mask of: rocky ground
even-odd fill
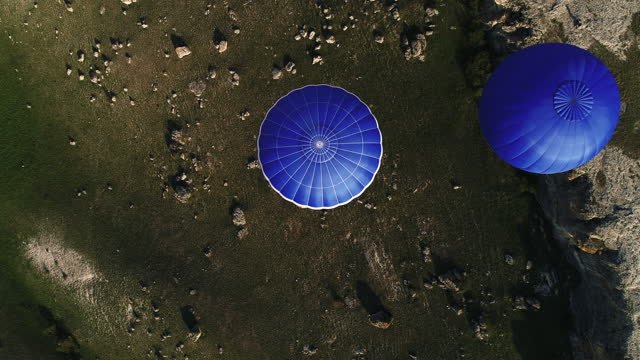
[[[638,37],[637,14],[640,9],[640,2],[636,1],[522,1],[504,0],[485,8],[495,53],[504,54],[513,49],[542,41],[563,41],[595,51],[609,63],[617,77],[623,96],[621,123],[611,145],[591,162],[571,173],[539,177],[538,200],[554,229],[554,235],[571,266],[575,268],[578,276],[571,292],[571,306],[575,319],[575,327],[571,340],[575,359],[632,359],[640,357],[640,333],[637,328],[639,295],[637,289],[639,260],[637,251],[640,226],[639,208],[640,194],[640,164],[638,160],[638,109],[635,102],[635,92],[627,85],[637,81],[637,73],[624,70],[619,64],[625,63],[629,66],[637,61]]]

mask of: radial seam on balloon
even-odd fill
[[[352,199],[355,195],[352,192],[350,188],[346,185],[346,178],[343,177],[341,173],[337,168],[333,162],[329,162],[329,163],[336,171],[341,180],[339,183],[334,185],[334,187],[337,185],[344,184],[344,186],[349,194],[349,195]],[[340,163],[341,166],[346,170],[348,170],[344,167],[345,166]]]
[[[296,153],[292,153],[292,154],[287,155],[274,160],[264,164],[267,165],[276,161],[278,161],[281,166],[281,168],[277,173],[273,174],[273,178],[274,177],[278,175],[283,172],[284,170],[287,175],[291,175],[287,172],[286,171],[286,167],[290,165],[285,165],[281,160],[292,155]],[[294,160],[295,162],[301,158],[299,157]]]
[[[588,82],[589,87],[592,88],[593,83],[591,81],[596,71],[600,71],[598,62],[596,61],[591,60],[590,62],[589,60],[589,72],[587,75],[586,71],[583,77],[583,81]]]
[[[573,132],[572,135],[574,138],[578,138],[581,140],[581,144],[578,144],[578,142],[574,142],[574,145],[569,153],[570,154],[575,154],[578,150],[580,145],[584,147],[586,140],[585,134],[584,127],[582,123],[578,123]],[[576,162],[575,155],[572,155],[562,169],[563,170],[571,169],[576,167]],[[578,130],[582,132],[582,136],[579,136]]]
[[[584,159],[584,151],[587,141],[587,135],[585,129],[585,121],[576,124],[572,135],[574,139],[579,139],[581,142],[575,141],[570,153],[568,154],[572,154],[571,162],[569,160],[563,169],[567,168],[574,168],[579,165],[583,163]],[[583,155],[578,158],[574,155],[580,151],[581,146]],[[577,159],[580,162],[575,163]],[[582,133],[580,136],[580,132]]]
[[[351,119],[355,121],[354,122],[353,124],[357,126],[358,130],[348,135],[338,137],[339,134],[345,131],[353,125],[351,125],[333,134],[334,137],[330,140],[333,141],[338,141],[346,137],[358,134],[361,134],[363,131],[359,124],[358,123],[353,116],[350,113],[345,116],[345,120],[347,117],[351,117]]]
[[[304,165],[307,165],[305,169],[303,170],[302,177],[300,181],[300,183],[301,185],[297,190],[293,197],[294,199],[300,189],[301,186],[307,186],[307,188],[308,186],[311,190],[312,184],[310,185],[304,182],[306,175],[310,167],[313,163],[311,162],[305,162]],[[299,170],[302,169],[303,166],[301,166]]]
[[[345,115],[341,117],[337,124],[333,125],[333,122],[330,126],[335,129],[336,128],[342,124],[347,118],[349,115],[350,114],[345,112]],[[333,139],[341,130],[337,132],[333,132],[331,140],[333,141]],[[335,121],[335,118],[334,119]]]
[[[589,137],[591,137],[595,146],[593,147],[597,149],[601,148],[600,144],[597,138],[595,138],[592,126],[591,125],[590,121],[586,121],[585,124],[589,129],[589,131],[584,131],[584,132],[589,134]],[[586,150],[587,148],[586,143],[583,146],[583,154],[582,159],[586,154]]]
[[[579,137],[581,140],[582,155],[580,157],[579,161],[578,166],[584,163],[585,159],[586,159],[585,154],[586,156],[587,138],[592,136],[591,135],[587,135],[588,131],[586,130],[586,126],[588,126],[588,124],[581,123],[579,128],[576,129],[576,135],[573,135],[577,137],[577,130],[579,130],[582,132],[582,136]],[[575,163],[574,166],[575,168]]]
[[[564,122],[555,122],[551,127],[544,132],[542,136],[538,137],[536,140],[532,141],[530,145],[522,150],[520,153],[515,156],[510,159],[514,160],[530,150],[533,147],[543,138],[547,136],[550,132],[555,130],[557,126]]]
[[[290,116],[292,111],[293,112],[294,112],[299,115],[298,110],[302,107],[300,106],[289,105],[288,101],[287,104],[287,110],[289,110],[289,112],[285,112],[277,106],[282,101],[284,100],[280,99],[269,111],[268,115],[273,111],[277,112],[281,114],[285,117],[289,119],[294,124],[299,127],[299,129],[308,135],[307,133],[309,129],[308,126],[306,128],[306,129],[299,125],[298,120]],[[283,123],[282,121],[281,124]],[[307,125],[306,123],[304,124]]]
[[[283,128],[296,134],[304,138],[308,138],[308,135],[306,134],[304,129],[300,128],[298,128],[304,132],[302,134],[297,131],[290,128],[281,124],[276,124],[278,123],[274,124],[278,126],[277,130],[278,134],[273,135],[267,134],[263,134],[266,136],[274,136],[278,135],[282,128]],[[282,113],[285,117],[289,117],[283,113]]]
[[[300,142],[300,139],[292,138],[279,135],[264,135],[267,136],[271,136],[275,138],[278,140],[282,139],[289,140],[297,142]],[[283,145],[279,147],[287,147],[298,146],[300,145]]]
[[[340,103],[335,106],[336,107],[336,111],[334,112],[332,117],[330,121],[326,126],[327,129],[333,129],[335,128],[334,124],[334,120],[335,122],[338,115],[338,113],[346,112],[343,107],[348,99],[347,96],[340,91],[340,95],[338,95],[340,98]]]
[[[302,96],[304,99],[304,108],[308,116],[308,120],[310,121],[313,128],[312,130],[313,134],[317,134],[317,130],[313,115],[311,113],[310,105],[311,103],[304,92],[301,92]]]
[[[350,177],[353,172],[354,171],[351,171],[344,165],[339,157],[341,157],[349,162],[353,164],[357,167],[358,165],[356,164],[352,161],[339,154],[336,155],[340,155],[335,157],[336,160],[339,165],[345,170],[344,172],[350,174],[346,176],[343,176],[342,172],[339,172],[340,177],[345,185],[346,188],[350,190],[348,191],[353,195],[346,183],[346,180]]]
[[[576,71],[576,75],[580,75],[575,77],[578,79],[584,79],[584,74],[586,66],[586,59],[582,57],[578,58],[573,61],[578,64],[578,70]]]
[[[299,106],[293,106],[291,110],[292,113],[293,111],[298,119],[293,121],[302,121],[306,127],[307,133],[311,138],[314,133],[313,124],[310,125],[308,121],[309,120],[307,102],[305,95],[304,97],[304,92],[299,89],[295,93],[299,93],[303,100]],[[304,115],[304,112],[306,112],[307,116]]]
[[[360,134],[361,135],[366,132],[369,131],[374,130],[378,130],[374,128],[370,128],[372,129],[367,129],[363,130],[359,129],[358,131],[336,138],[335,138],[331,140],[336,141],[340,144],[346,144],[338,141],[356,135]],[[358,144],[362,144],[365,142],[362,142]],[[362,135],[361,138],[363,138]]]
[[[323,162],[322,164],[327,172],[331,185],[331,189],[333,190],[336,200],[336,202],[340,202],[339,201],[336,190],[335,189],[335,183],[334,185],[332,174],[328,166],[327,162]]]
[[[301,136],[310,139],[310,137],[306,130],[299,126],[298,122],[287,114],[280,110],[276,109],[273,109],[283,115],[285,117],[292,121],[295,125],[299,127],[300,130],[302,130],[303,134],[301,134],[294,130],[287,127],[282,123],[278,124],[277,123],[275,124],[279,126],[279,128],[284,128]]]
[[[548,173],[549,170],[554,167],[554,166],[556,162],[560,156],[562,149],[561,147],[556,147],[558,148],[553,159],[550,163],[541,173]],[[577,122],[567,122],[568,125],[565,125],[574,128],[579,123]],[[575,136],[572,136],[571,139],[574,139],[574,145],[575,143]],[[567,134],[567,130],[562,133]],[[537,163],[536,161],[536,164],[532,165],[532,167],[536,165]],[[557,142],[554,143],[557,145]]]
[[[328,127],[330,127],[334,129],[338,128],[350,115],[353,120],[353,118],[351,115],[351,111],[353,111],[357,105],[356,103],[356,105],[351,107],[348,111],[345,109],[344,108],[342,109],[345,115],[341,117],[341,118],[334,126],[333,121],[335,121],[335,117],[329,125]],[[338,134],[336,133],[334,132],[334,135]]]
[[[320,177],[319,175],[320,182],[319,191],[318,191],[320,195],[320,206],[324,206],[324,181],[322,167],[321,163],[316,163],[316,167],[318,167],[320,172]]]
[[[303,151],[304,150],[299,150],[294,152],[293,152],[283,156],[281,156],[279,152],[276,151],[277,158],[263,163],[263,165],[267,165],[273,163],[277,161],[281,161],[281,159],[289,157]],[[278,148],[270,148],[272,149],[267,149],[270,150],[278,150]]]
[[[339,140],[359,132],[363,132],[373,130],[378,130],[378,128],[372,125],[375,125],[367,123],[361,124],[363,119],[366,118],[370,118],[371,115],[368,115],[363,118],[359,120],[354,122],[353,124],[358,126],[359,131],[354,132],[347,134],[343,134],[344,132],[348,130],[351,126],[346,127],[337,132],[334,132],[334,139]],[[368,125],[372,127],[369,127],[363,128],[364,125]],[[354,119],[355,120],[356,119],[352,117],[352,119]]]
[[[362,157],[367,157],[373,159],[378,159],[377,157],[371,156],[362,152],[357,152],[350,150],[345,149],[341,149],[342,152],[348,152],[353,154],[358,155]]]
[[[354,122],[354,124],[358,125],[361,129],[360,123],[364,121],[362,120],[370,119],[372,116],[373,115],[369,112],[361,117],[357,119],[356,118],[353,114],[353,110],[347,114],[348,117],[349,115]],[[336,133],[336,135],[340,134],[341,133],[347,129],[349,127],[347,127]],[[371,129],[366,129],[369,130]]]
[[[306,162],[303,161],[300,165],[296,170],[292,172],[291,179],[295,181],[298,183],[298,187],[296,189],[293,193],[293,198],[296,195],[300,188],[303,184],[304,178],[304,173],[307,169],[303,170],[301,179],[299,181],[296,177],[296,174],[298,174],[304,166],[309,164],[310,163]]]
[[[331,103],[331,99],[332,91],[329,91],[328,93],[328,97],[325,109],[326,110],[322,119],[321,120],[322,125],[323,123],[323,127],[326,123],[326,120],[328,113],[329,104]],[[322,134],[323,136],[325,135],[323,134]]]
[[[306,175],[310,169],[311,168],[312,168],[311,179],[312,179],[310,185],[308,185],[310,188],[309,196],[306,200],[305,204],[309,205],[311,194],[312,193],[314,188],[313,185],[313,179],[315,175],[315,163],[311,162],[313,163],[310,164],[314,166],[310,166],[308,170],[307,168],[307,173],[305,173],[305,178],[306,176]]]
[[[282,171],[279,171],[276,175],[280,174],[283,170],[285,173],[289,178],[289,179],[293,179],[293,174],[294,176],[296,172],[302,165],[299,166],[294,170],[290,172],[290,168],[298,161],[302,158],[298,157],[289,163],[285,166],[285,165],[281,163],[282,167],[283,165]]]
[[[274,150],[290,148],[295,148],[302,147],[299,145],[283,145],[279,146],[271,147],[267,148],[263,148],[263,150]],[[304,149],[299,150],[302,151],[304,151]]]
[[[603,78],[609,76],[615,81],[615,78],[608,68],[607,69],[606,67],[601,70],[601,74],[599,74],[597,81],[591,80],[590,83],[592,84],[596,84],[596,86],[601,83]]]
[[[362,168],[365,170],[367,170],[360,166],[361,157],[358,162],[359,163],[356,163],[353,161],[345,157],[341,154],[337,153],[336,155],[341,157],[346,160],[356,165],[347,178],[353,177],[361,186],[365,186],[352,174],[354,174],[357,168]]]
[[[352,142],[346,143],[340,142],[339,145],[378,145],[381,143],[377,142]]]
[[[318,95],[318,87],[315,87],[315,95],[316,99],[315,104],[316,113],[317,129],[317,133],[320,133],[321,129],[320,123],[321,125],[320,112],[320,103]]]
[[[333,90],[329,91],[328,92],[328,99],[326,109],[326,111],[322,120],[322,123],[324,127],[321,135],[326,137],[329,130],[326,126],[327,120],[329,115],[329,111],[331,108],[330,103],[331,105],[331,100],[333,96],[334,92]]]
[[[540,128],[534,126],[526,132],[522,133],[519,133],[517,137],[506,143],[502,144],[492,144],[492,147],[497,150],[510,145],[520,140],[524,137],[527,137],[532,134],[537,132],[541,129]],[[552,129],[552,128],[557,125],[554,123],[550,123],[549,128],[544,131],[548,131]],[[501,129],[500,132],[505,132],[505,131]]]
[[[544,159],[548,153],[550,147],[554,146],[556,143],[558,135],[563,127],[560,127],[547,137],[548,139],[545,145],[545,148],[540,151],[540,156],[532,163],[526,166],[523,166],[523,168],[530,169],[534,167],[538,164],[540,160]],[[566,127],[574,122],[563,121],[563,126]]]
[[[296,163],[295,162],[301,159],[301,157],[299,157],[294,160],[286,167],[284,169],[290,177],[292,180],[297,181],[295,178],[295,175],[298,171],[300,169],[304,166],[305,162],[304,161],[293,171],[289,172],[288,168],[292,166]]]
[[[334,169],[336,174],[337,174],[341,181],[339,183],[335,184],[334,183],[334,187],[336,185],[343,184],[345,180],[342,176],[341,172],[338,170],[334,163],[335,162],[328,162],[327,164],[332,166]],[[341,165],[344,169],[344,167],[341,163]],[[350,195],[352,195],[351,193]],[[345,169],[346,171],[346,168]],[[346,185],[345,186],[346,188]]]
[[[290,120],[295,124],[302,130],[304,131],[306,135],[310,138],[312,137],[314,132],[313,130],[313,126],[310,126],[308,122],[306,117],[301,112],[301,110],[308,110],[306,103],[300,106],[292,106],[289,110],[295,114],[296,118],[291,117],[291,113],[284,113],[283,111],[276,108],[275,110],[286,116]],[[299,125],[299,121],[300,122],[305,125],[305,129]]]
[[[507,120],[502,124],[498,121],[493,121],[493,127],[500,127],[497,131],[502,134],[503,133],[511,134],[515,129],[522,128],[522,118],[525,116],[518,116],[517,120]],[[533,126],[523,133],[518,133],[517,137],[512,139],[508,142],[503,144],[497,144],[496,141],[492,142],[492,146],[494,149],[508,145],[509,145],[519,140],[524,136],[527,136],[531,134],[540,130],[540,127]],[[504,111],[508,111],[508,114],[513,114],[513,116],[520,114],[524,111],[522,106],[506,106],[502,108]],[[532,108],[539,108],[545,106],[544,102],[533,104]],[[487,137],[489,137],[489,133],[486,133]],[[506,115],[501,118],[504,119]]]

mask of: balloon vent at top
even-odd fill
[[[277,101],[267,114],[261,126],[258,142],[258,156],[265,176],[273,188],[283,197],[301,207],[316,209],[324,209],[333,208],[347,203],[360,195],[372,182],[379,168],[382,154],[381,133],[376,120],[368,107],[355,95],[341,88],[327,85],[310,85],[292,91]]]
[[[512,55],[500,64],[487,83],[480,104],[480,123],[483,134],[494,151],[503,159],[515,167],[534,173],[557,173],[571,170],[588,162],[604,148],[611,138],[617,125],[620,109],[620,96],[614,77],[605,65],[590,52],[571,45],[554,43],[549,43],[528,47]]]

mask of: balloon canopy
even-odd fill
[[[267,114],[261,126],[258,141],[258,156],[264,175],[274,189],[283,197],[299,206],[314,209],[324,209],[333,208],[347,203],[360,195],[372,182],[380,166],[382,151],[381,134],[376,120],[368,107],[355,95],[341,88],[327,85],[310,85],[292,91],[277,101]]]
[[[605,65],[590,52],[571,45],[555,43],[548,43],[528,47],[510,56],[498,66],[486,85],[480,103],[480,124],[483,134],[494,151],[503,159],[515,167],[534,173],[558,173],[573,169],[589,161],[604,148],[612,136],[617,124],[620,110],[620,96],[614,77]]]

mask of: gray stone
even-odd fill
[[[175,48],[176,53],[178,57],[178,58],[182,59],[182,58],[191,54],[192,53],[188,46],[180,46]]]
[[[233,211],[232,217],[232,221],[235,226],[245,226],[246,224],[246,220],[244,211],[238,206],[236,206]]]
[[[201,97],[204,92],[206,88],[206,83],[203,81],[200,80],[196,81],[192,81],[189,85],[188,87],[190,92],[194,94],[197,97]]]

